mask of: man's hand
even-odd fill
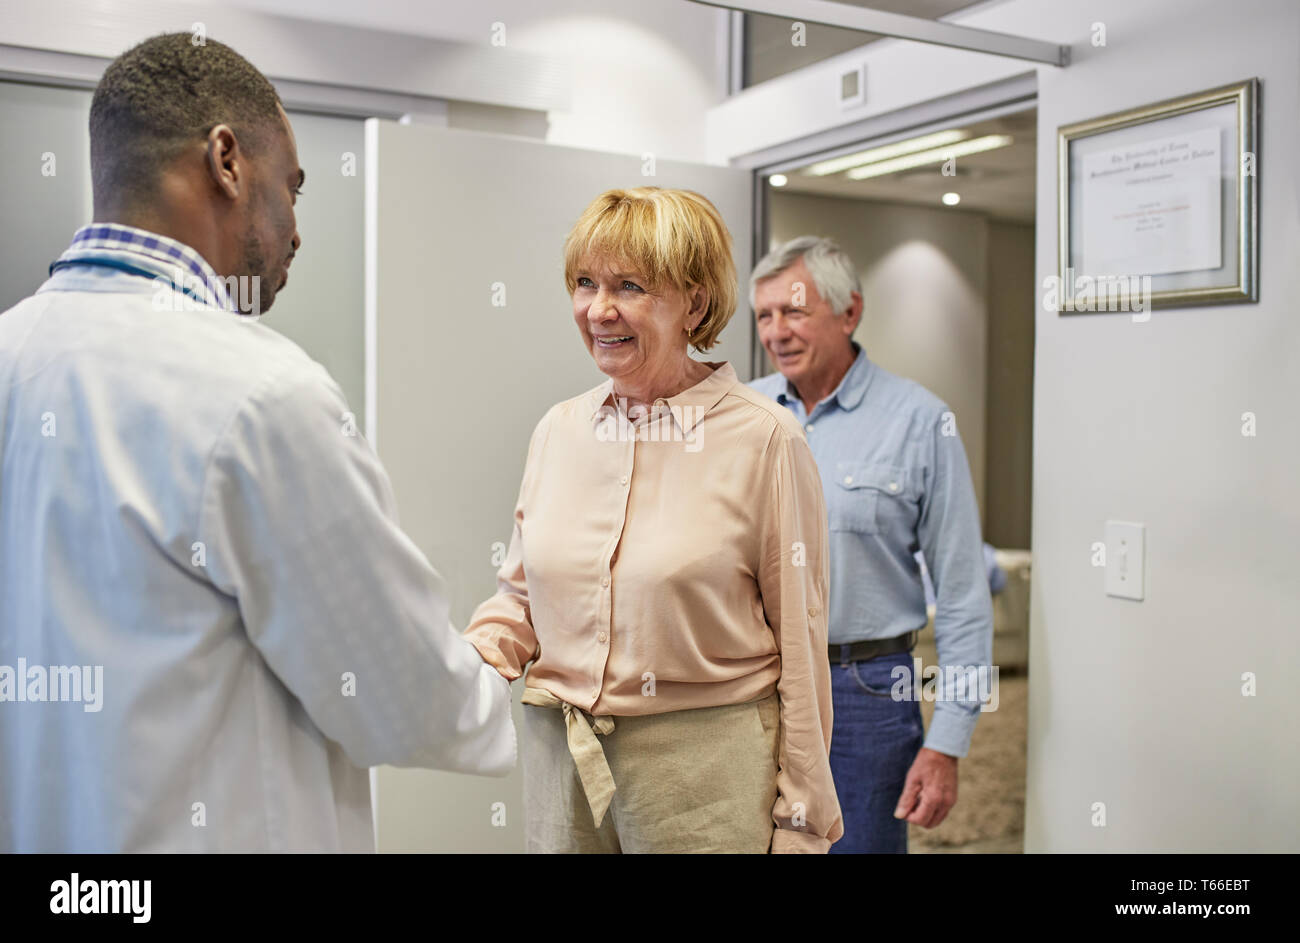
[[[933,828],[943,821],[957,800],[957,758],[926,748],[922,747],[909,770],[898,805],[894,813],[895,817],[926,828]]]

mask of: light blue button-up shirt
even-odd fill
[[[953,414],[943,402],[917,383],[894,375],[871,362],[855,342],[856,359],[835,391],[806,415],[802,400],[779,372],[751,382],[749,386],[791,409],[802,424],[820,471],[829,520],[830,566],[829,640],[832,645],[899,636],[927,625],[925,589],[914,554],[919,548],[936,587],[935,640],[941,668],[990,666],[992,658],[992,605],[983,557],[979,514],[967,461]],[[961,698],[935,697],[935,712],[924,746],[954,756],[965,756],[981,704],[976,690]]]

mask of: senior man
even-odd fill
[[[965,453],[950,409],[929,391],[874,364],[852,337],[864,307],[853,262],[830,240],[805,235],[781,246],[759,261],[750,280],[759,338],[780,372],[754,381],[750,385],[790,409],[802,424],[820,471],[829,520],[831,573],[829,639],[834,713],[830,760],[846,831],[832,853],[906,853],[908,822],[932,829],[944,819],[957,799],[958,758],[966,755],[981,703],[981,686],[962,684],[991,663],[992,606],[983,560],[979,518]],[[927,621],[925,590],[914,553],[920,548],[936,589],[935,639],[942,673],[929,735],[924,734],[910,652]]]

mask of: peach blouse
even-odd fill
[[[779,692],[782,722],[772,851],[825,851],[843,832],[828,756],[832,725],[830,670],[827,649],[828,549],[827,521],[818,471],[801,428],[789,410],[740,383],[732,366],[720,362],[707,378],[676,396],[657,401],[649,416],[613,397],[612,381],[550,408],[532,435],[515,513],[512,540],[498,576],[498,593],[478,607],[465,634],[486,660],[513,681],[532,660],[526,683],[594,715],[639,715],[748,702]]]

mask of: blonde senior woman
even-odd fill
[[[730,235],[713,204],[694,192],[648,187],[602,193],[583,213],[564,244],[565,276],[579,333],[607,382],[550,408],[532,434],[498,593],[478,607],[465,634],[486,660],[511,682],[528,666],[522,743],[528,852],[825,852],[843,831],[828,756],[832,719],[827,640],[827,525],[818,471],[801,429],[788,410],[742,384],[730,364],[696,362],[687,351],[712,349],[736,307],[737,290]]]

